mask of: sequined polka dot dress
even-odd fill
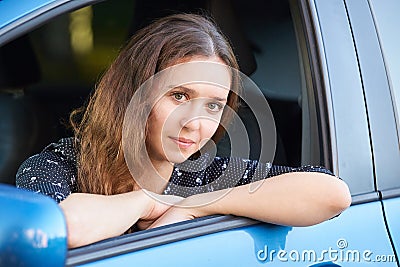
[[[180,164],[175,165],[168,184],[163,193],[185,197],[200,193],[210,192],[242,185],[290,172],[320,172],[332,175],[330,171],[318,166],[305,166],[297,168],[282,166],[277,166],[270,163],[262,163],[258,161],[238,158],[220,157],[212,157],[209,153],[205,153],[195,159],[190,159]],[[77,185],[77,167],[76,150],[74,146],[74,139],[72,137],[62,139],[56,143],[53,143],[46,147],[42,152],[27,159],[20,167],[16,175],[16,183],[17,187],[25,189],[46,195],[50,197],[59,203],[66,198],[72,193],[80,191]]]

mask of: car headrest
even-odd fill
[[[23,36],[7,44],[0,48],[0,92],[4,90],[10,91],[15,90],[19,90],[31,84],[38,82],[40,79],[40,74],[39,65],[33,49],[27,36]]]
[[[235,54],[239,63],[240,71],[249,76],[256,71],[257,66],[254,54],[251,45],[249,41],[244,34],[242,25],[240,25],[240,21],[231,0],[211,0],[209,8],[210,8],[210,12],[215,21],[224,34],[229,40],[233,48]]]

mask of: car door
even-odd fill
[[[400,160],[399,140],[400,126],[399,122],[400,108],[400,54],[397,48],[400,40],[399,35],[399,29],[400,21],[397,14],[400,10],[400,1],[388,0],[390,1],[358,1],[357,6],[353,8],[364,9],[364,13],[370,16],[369,23],[363,25],[359,22],[357,29],[361,28],[366,36],[368,30],[369,45],[368,50],[364,48],[363,54],[374,55],[375,68],[368,70],[375,72],[374,81],[369,81],[367,85],[370,87],[368,92],[371,96],[369,105],[371,110],[370,121],[374,128],[373,142],[377,181],[377,187],[383,199],[383,209],[392,244],[396,250],[397,260],[399,259],[400,243],[400,222],[399,217],[400,197],[400,168],[399,164]],[[368,71],[365,67],[363,71]]]
[[[369,92],[374,75],[372,73],[364,74],[361,60],[370,60],[364,63],[370,68],[377,67],[370,53],[363,53],[369,56],[365,59],[360,59],[357,42],[361,42],[365,46],[370,45],[369,39],[358,40],[354,28],[358,26],[352,17],[353,12],[363,12],[357,1],[300,1],[302,12],[309,12],[309,17],[305,16],[304,30],[315,34],[303,34],[309,38],[307,49],[310,61],[310,74],[305,70],[305,82],[314,83],[307,88],[314,88],[315,102],[319,103],[322,140],[319,147],[329,154],[317,153],[327,162],[331,161],[334,172],[348,183],[352,194],[353,200],[352,206],[338,218],[346,214],[355,220],[348,224],[342,220],[338,232],[344,233],[348,230],[352,231],[344,235],[346,249],[340,247],[339,238],[337,244],[340,252],[349,253],[352,249],[362,254],[372,252],[371,257],[360,258],[360,262],[373,264],[388,256],[387,265],[396,265],[390,236],[387,229],[379,193],[377,189],[376,166],[373,147],[385,149],[393,145],[393,135],[388,138],[392,142],[389,146],[383,142],[384,136],[380,132],[381,143],[374,144],[377,133],[372,128],[370,102],[372,98],[377,101],[373,112],[377,112],[378,106],[384,104],[382,99]],[[349,258],[335,262],[340,265],[349,266],[357,263]],[[364,14],[357,23],[366,25],[371,17]],[[312,99],[307,107],[312,111]],[[309,120],[312,120],[312,112],[309,112]],[[377,117],[382,113],[374,113],[373,116]],[[312,20],[310,24],[306,24],[308,19]],[[317,136],[311,132],[310,137]],[[308,151],[319,151],[312,148]],[[323,123],[327,123],[326,131]],[[396,148],[390,149],[396,153]],[[370,84],[365,84],[366,79]]]
[[[302,87],[301,103],[303,110],[302,164],[323,164],[349,184],[353,198],[353,205],[341,215],[321,224],[310,227],[291,227],[274,225],[232,216],[212,216],[114,238],[81,248],[70,250],[66,262],[67,266],[141,266],[262,266],[269,263],[274,266],[286,265],[295,266],[364,266],[369,263],[372,267],[383,256],[392,256],[394,252],[390,239],[396,237],[394,216],[397,212],[396,203],[390,202],[396,198],[384,200],[384,207],[380,199],[381,176],[376,174],[376,146],[369,115],[369,103],[365,96],[367,92],[364,83],[356,39],[352,29],[354,22],[351,18],[348,3],[340,0],[304,0],[291,2],[291,11],[296,32],[302,72]],[[52,6],[45,6],[45,1],[41,1],[44,7],[36,10],[30,17],[17,25],[9,26],[0,37],[0,41],[4,42],[26,32],[52,17],[95,1],[53,1]],[[387,262],[385,266],[397,266],[393,260]],[[384,219],[388,219],[391,236]],[[386,197],[390,196],[391,191],[387,191]]]
[[[319,0],[315,2],[321,27],[325,27],[321,21],[325,20],[331,14],[331,23],[341,25],[337,12],[339,5],[342,12],[347,14],[348,23],[350,27],[347,32],[348,38],[354,45],[353,52],[348,54],[343,51],[350,51],[340,36],[332,34],[337,29],[332,29],[321,35],[324,40],[333,37],[324,47],[327,58],[329,53],[338,51],[337,58],[327,59],[328,74],[332,85],[332,76],[337,75],[336,88],[331,88],[334,113],[343,112],[348,115],[337,116],[335,123],[336,133],[343,131],[342,137],[337,137],[349,140],[344,149],[355,149],[349,156],[359,158],[355,161],[348,158],[341,158],[338,152],[339,170],[345,178],[345,174],[340,169],[345,170],[350,167],[354,173],[349,173],[350,181],[348,181],[353,195],[353,205],[350,209],[350,213],[356,203],[373,206],[376,211],[375,218],[367,223],[380,227],[383,231],[376,237],[379,243],[386,244],[387,248],[382,255],[374,255],[372,261],[386,263],[395,262],[394,246],[397,240],[392,237],[396,232],[394,227],[387,223],[388,213],[386,201],[381,201],[381,196],[386,194],[388,199],[394,197],[393,191],[398,185],[398,178],[399,168],[397,163],[399,158],[398,134],[396,132],[396,119],[393,113],[393,91],[389,86],[388,78],[380,46],[380,40],[376,33],[374,24],[376,17],[371,10],[372,1],[337,1],[337,8],[333,7],[334,1],[324,2]],[[398,2],[392,1],[379,1],[380,7],[387,10],[399,10]],[[363,109],[364,116],[356,118],[352,116],[357,108],[355,93],[359,94],[360,98],[365,100],[360,102],[359,110]],[[341,91],[343,101],[335,107],[335,98],[340,99],[337,91]],[[370,143],[370,147],[364,150],[356,145]],[[393,14],[389,24],[392,29],[396,25]],[[391,212],[393,219],[395,215],[394,206],[397,204],[393,204]],[[352,80],[350,76],[354,78],[358,76],[358,81]],[[361,176],[370,178],[362,180]],[[349,49],[353,45],[347,43]],[[364,133],[359,132],[362,128]],[[331,48],[329,52],[327,46]],[[348,119],[348,124],[344,125]]]
[[[358,55],[347,3],[339,0],[335,1],[293,1],[292,8],[302,62],[304,87],[302,97],[303,105],[309,113],[302,118],[309,120],[303,138],[313,139],[304,143],[303,148],[309,155],[305,156],[302,163],[318,164],[322,163],[330,168],[349,184],[353,198],[353,205],[341,215],[319,225],[304,228],[279,226],[233,217],[212,217],[141,233],[124,240],[118,239],[99,244],[80,250],[71,251],[67,263],[70,265],[81,264],[85,266],[107,266],[111,265],[126,266],[133,264],[151,266],[165,265],[184,266],[226,265],[233,266],[256,266],[271,262],[275,266],[285,265],[296,266],[364,266],[368,264],[372,266],[384,259],[388,259],[384,266],[397,266],[393,256],[394,252],[386,224],[379,193],[377,188],[371,129]]]

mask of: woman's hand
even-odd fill
[[[149,204],[140,219],[137,223],[137,225],[140,230],[144,230],[150,228],[154,228],[150,225],[153,225],[162,216],[169,211],[175,210],[174,205],[182,201],[184,198],[178,196],[166,195],[162,195],[158,194],[142,189],[150,200]],[[171,223],[175,222],[170,215],[167,217],[171,219]],[[164,223],[167,224],[169,223]]]
[[[208,215],[219,214],[223,207],[214,208],[212,211],[207,209],[207,206],[210,205],[217,207],[219,207],[218,200],[228,193],[232,189],[228,188],[228,189],[194,195],[190,196],[186,198],[180,198],[180,201],[176,203],[168,209],[156,220],[147,228],[153,228],[162,226],[183,221],[190,220]],[[180,197],[176,197],[177,200]]]
[[[140,221],[139,225],[145,229],[170,208],[172,204],[183,199],[179,197],[162,196],[143,190],[139,190],[121,194],[108,196],[83,193],[73,193],[59,204],[64,214],[66,220],[68,233],[68,243],[69,247],[77,247],[85,245],[108,238],[120,235],[130,228],[136,222]],[[162,203],[158,199],[164,200]]]
[[[191,220],[198,217],[195,211],[195,209],[180,207],[171,207],[161,216],[156,220],[148,227],[149,229],[166,225],[183,221],[190,220]]]

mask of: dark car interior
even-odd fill
[[[68,126],[68,117],[70,112],[84,104],[103,72],[130,35],[156,18],[177,12],[193,12],[211,15],[231,42],[238,59],[241,71],[252,78],[262,91],[272,109],[277,130],[277,145],[274,164],[292,166],[299,166],[301,161],[302,127],[301,88],[301,74],[295,32],[288,2],[279,0],[266,1],[256,0],[241,1],[233,0],[207,0],[185,1],[174,0],[166,1],[159,0],[145,1],[120,0],[104,2],[58,17],[30,33],[8,43],[0,49],[0,182],[14,184],[15,174],[20,164],[28,157],[39,152],[47,145],[63,137],[71,136],[71,130]],[[248,118],[254,117],[244,103],[238,113],[244,122],[249,134],[251,147],[250,158],[257,159],[260,148],[259,134],[256,123]],[[85,25],[90,28],[90,33],[84,30]]]

